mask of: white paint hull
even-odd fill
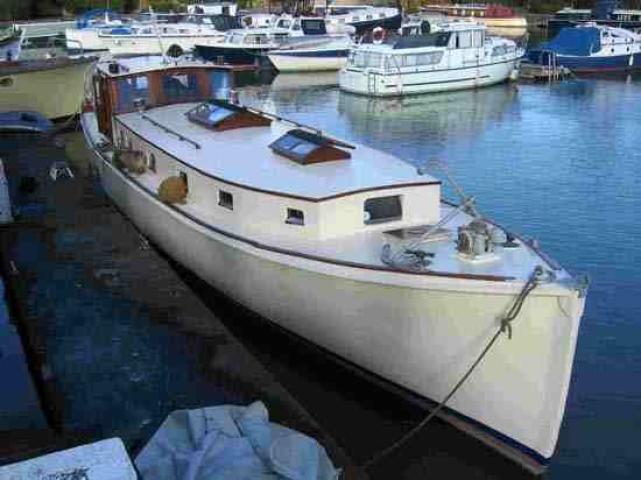
[[[479,88],[507,81],[518,64],[518,57],[507,60],[498,60],[493,63],[482,65],[472,68],[446,69],[435,69],[416,72],[389,73],[382,75],[377,73],[360,70],[342,69],[339,75],[339,84],[341,89],[348,92],[379,97],[390,96],[397,96]]]
[[[271,53],[267,55],[271,62],[278,71],[283,72],[323,71],[337,71],[343,68],[347,61],[347,57],[305,57],[282,55]]]
[[[159,55],[167,52],[171,46],[176,45],[186,52],[193,50],[195,44],[206,45],[214,45],[222,42],[224,37],[222,33],[215,35],[195,35],[191,36],[183,35],[170,36],[170,35],[163,36],[160,40],[157,36],[134,36],[106,37],[101,37],[104,45],[112,55]]]
[[[36,111],[50,119],[56,119],[78,114],[84,96],[85,76],[92,63],[69,64],[54,68],[47,68],[47,61],[43,61],[43,68],[38,70],[27,70],[19,73],[4,75],[0,71],[0,110],[5,111]]]
[[[138,228],[172,257],[222,292],[271,321],[363,368],[428,399],[440,401],[462,376],[498,328],[498,319],[512,303],[523,282],[494,282],[371,270],[329,263],[264,249],[193,221],[176,208],[165,205],[93,151],[94,159],[105,191]],[[527,453],[540,459],[552,456],[563,415],[584,299],[575,290],[552,286],[535,291],[528,299],[514,326],[514,337],[510,340],[504,335],[448,405],[451,409],[476,423],[518,443]],[[517,452],[485,437],[486,441],[507,454],[527,463]]]
[[[106,50],[107,48],[98,34],[98,30],[89,28],[85,29],[80,29],[70,28],[65,31],[66,45],[67,49],[71,50],[86,51],[95,51]]]

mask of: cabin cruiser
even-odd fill
[[[485,350],[487,354],[447,404],[441,416],[535,471],[553,455],[568,392],[579,325],[587,287],[540,250],[536,243],[521,238],[480,214],[472,199],[462,194],[458,204],[441,199],[442,181],[393,156],[361,145],[345,142],[317,129],[236,102],[216,99],[209,79],[219,66],[185,59],[155,65],[134,58],[100,63],[92,80],[94,104],[81,115],[81,123],[97,174],[106,193],[143,233],[165,252],[224,294],[276,324],[392,384],[422,402],[441,402]]]
[[[267,55],[273,66],[280,72],[325,71],[337,71],[345,66],[349,52],[353,45],[352,39],[348,36],[331,37],[313,41],[306,40],[302,42],[290,41],[274,50],[269,51]]]
[[[544,65],[555,65],[559,67],[564,67],[576,73],[619,71],[627,71],[641,68],[641,35],[634,33],[629,30],[601,25],[594,22],[589,22],[573,27],[563,28],[554,39],[528,51],[527,58],[532,63]]]
[[[218,15],[233,16],[237,16],[237,4],[233,2],[220,1],[214,0],[201,0],[197,2],[187,5],[187,13],[192,14]]]
[[[239,24],[235,17],[218,15],[210,17],[193,16],[184,19],[178,23],[150,23],[138,25],[134,25],[127,29],[100,30],[98,35],[103,44],[112,55],[150,55],[167,53],[170,49],[181,53],[193,50],[196,43],[204,45],[214,45],[220,43],[224,40],[225,32],[235,28],[239,28]]]
[[[511,28],[516,28],[523,29],[527,28],[527,21],[525,17],[516,13],[513,9],[503,5],[485,4],[462,4],[446,5],[430,4],[421,7],[420,11],[425,14],[430,15],[442,15],[447,20],[461,19],[485,24],[488,27]]]
[[[595,22],[601,25],[616,27],[632,30],[636,30],[641,28],[641,10],[635,9],[621,9],[617,8],[609,9],[578,9],[569,7],[565,7],[554,14],[554,16],[547,21],[547,30],[549,36],[555,36],[562,28],[575,26],[587,22]]]
[[[207,60],[219,63],[240,64],[252,64],[256,62],[264,64],[267,60],[267,53],[284,46],[292,45],[307,52],[305,45],[318,45],[331,40],[335,42],[326,50],[335,57],[337,49],[341,49],[350,40],[347,33],[330,35],[326,28],[326,20],[316,17],[294,17],[286,16],[275,19],[274,26],[267,28],[247,28],[228,32],[223,42],[217,45],[210,46],[198,44],[195,51],[198,56]],[[348,28],[344,31],[353,31]]]
[[[20,55],[23,37],[23,30],[19,29],[14,26],[10,26],[10,27],[0,30],[0,62],[7,61],[17,61]]]
[[[502,82],[515,75],[516,67],[524,52],[512,40],[487,35],[485,25],[468,22],[439,23],[426,34],[374,39],[372,43],[362,43],[352,49],[346,67],[339,72],[339,84],[342,91],[374,96],[396,96],[483,87]]]
[[[326,5],[326,1],[315,5],[313,11],[315,15],[324,17],[331,28],[339,27],[342,25],[352,25],[355,29],[355,34],[359,36],[378,27],[388,30],[396,30],[401,26],[402,20],[401,12],[397,8],[385,7],[375,7],[368,5]]]
[[[78,18],[76,22],[75,28],[69,28],[65,29],[66,46],[68,50],[80,52],[91,52],[108,50],[98,34],[100,30],[127,31],[131,22],[118,14],[106,9],[95,9],[87,12]]]

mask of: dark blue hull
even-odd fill
[[[399,13],[397,16],[375,19],[362,21],[351,23],[351,24],[356,30],[355,34],[359,36],[372,30],[377,27],[381,27],[387,30],[398,30],[401,26],[402,21],[402,17]]]
[[[196,45],[194,49],[196,56],[215,63],[220,63],[236,65],[250,65],[263,64],[266,60],[266,54],[270,49],[252,49],[230,48],[223,46],[212,46]]]
[[[277,55],[293,57],[312,58],[324,58],[347,57],[349,53],[349,49],[344,49],[322,50],[295,50],[289,51],[285,50],[281,50],[270,52]]]
[[[571,56],[557,55],[556,65],[565,67],[574,72],[579,73],[585,73],[627,71],[641,69],[641,53],[605,57],[575,56]],[[527,58],[533,63],[547,66],[550,52],[543,50],[533,50],[527,53]]]

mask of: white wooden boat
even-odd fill
[[[512,40],[486,35],[486,26],[471,22],[455,22],[436,25],[436,31],[419,35],[410,35],[376,40],[371,43],[362,43],[352,50],[346,66],[339,74],[339,84],[341,89],[349,92],[374,96],[393,96],[477,88],[502,82],[515,75],[518,62],[524,52]]]
[[[93,82],[96,110],[82,114],[82,126],[103,188],[124,213],[163,250],[219,290],[269,320],[426,401],[442,401],[494,336],[497,342],[449,402],[444,417],[532,469],[537,471],[553,454],[565,406],[580,319],[584,308],[585,287],[532,244],[479,216],[466,198],[461,207],[441,200],[441,182],[394,157],[361,145],[350,145],[313,129],[242,105],[214,100],[208,80],[215,65],[185,61],[155,67],[129,59],[99,66]],[[504,316],[520,302],[521,308],[511,325]]]

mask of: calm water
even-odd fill
[[[639,137],[641,122],[641,78],[586,79],[558,85],[503,85],[482,90],[389,100],[377,100],[341,93],[332,84],[332,75],[280,76],[269,86],[248,88],[243,95],[257,106],[321,128],[332,134],[390,152],[416,165],[434,157],[443,161],[468,194],[476,195],[481,211],[512,229],[541,240],[542,247],[571,271],[588,273],[592,281],[580,335],[568,404],[556,455],[550,469],[550,478],[638,478],[641,473],[641,448],[638,441],[641,422],[641,249],[637,243],[641,236],[641,194]],[[290,84],[308,84],[307,88],[290,88]]]

